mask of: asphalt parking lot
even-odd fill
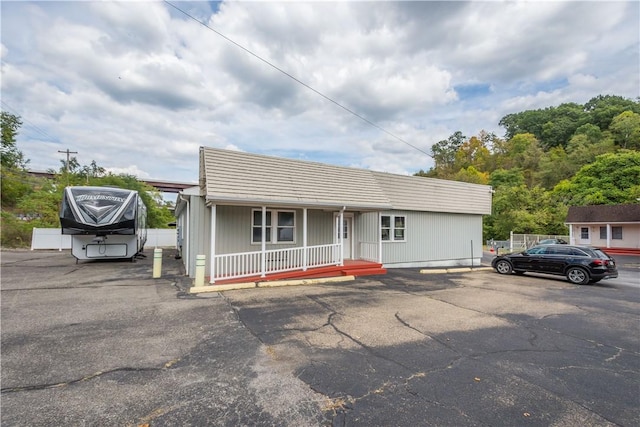
[[[634,258],[622,263],[620,278],[589,286],[574,286],[559,278],[499,275],[489,271],[454,274],[422,275],[412,270],[392,270],[388,275],[357,279],[353,282],[308,286],[254,289],[195,295],[184,293],[188,283],[171,251],[165,251],[162,279],[151,279],[151,257],[137,262],[76,262],[68,252],[2,252],[1,322],[2,380],[1,422],[3,426],[118,425],[184,426],[291,425],[419,425],[484,426],[492,425],[621,426],[640,425],[640,266]]]

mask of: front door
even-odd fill
[[[345,215],[343,217],[342,231],[343,235],[342,234],[343,240],[343,251],[345,259],[352,259],[352,233],[353,217]]]

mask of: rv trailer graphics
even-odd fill
[[[136,191],[126,189],[110,187],[72,186],[64,189],[60,213],[60,221],[62,229],[62,234],[72,235],[72,254],[78,259],[105,258],[132,258],[142,250],[146,241],[146,207]]]

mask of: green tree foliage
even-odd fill
[[[484,219],[484,234],[486,238],[506,239],[512,231],[516,233],[553,234],[566,234],[565,220],[567,211],[566,207],[557,204],[553,201],[549,192],[538,186],[530,189],[525,184],[513,186],[503,185],[496,188],[493,200],[492,214]]]
[[[455,172],[454,170],[456,158],[456,154],[467,138],[459,131],[457,131],[446,140],[442,140],[432,146],[431,154],[436,166],[433,170],[435,174],[430,176],[442,178],[450,176]]]
[[[0,113],[1,133],[1,162],[2,168],[20,169],[24,169],[28,162],[21,151],[17,148],[16,141],[16,136],[18,135],[18,131],[22,124],[20,117],[3,111]]]
[[[1,112],[1,132],[2,136],[1,155],[1,166],[0,186],[1,202],[4,209],[12,209],[22,197],[31,191],[30,179],[26,173],[25,168],[29,161],[18,148],[16,140],[20,127],[22,123],[19,117],[5,112]]]
[[[640,195],[640,152],[632,150],[621,150],[616,153],[609,153],[598,156],[594,162],[583,167],[569,180],[562,181],[553,189],[553,195],[556,200],[568,206],[574,206],[605,204],[614,204],[635,203]]]
[[[426,172],[420,171],[417,175],[479,183],[487,183],[495,189],[493,214],[485,219],[485,238],[505,239],[510,231],[550,234],[563,234],[567,232],[564,222],[569,205],[612,203],[635,203],[640,196],[638,186],[640,181],[634,160],[640,147],[640,100],[631,100],[616,96],[596,96],[585,104],[567,103],[558,106],[509,114],[499,122],[506,129],[505,140],[483,131],[468,139],[458,132],[432,146],[435,166]]]
[[[453,176],[453,180],[458,181],[472,183],[487,185],[488,181],[488,173],[478,171],[475,167],[469,165],[469,167],[461,169]]]
[[[603,130],[608,129],[613,118],[626,111],[631,111],[640,115],[640,102],[627,99],[619,96],[604,95],[600,95],[593,98],[584,105],[584,109],[589,115],[589,122],[597,126]]]
[[[626,111],[613,118],[611,122],[610,129],[616,144],[623,148],[636,149],[640,149],[640,114],[630,111]]]

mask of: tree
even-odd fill
[[[625,111],[612,119],[610,127],[611,132],[614,136],[616,144],[623,148],[636,149],[640,149],[640,114],[629,111]]]
[[[549,112],[550,120],[543,124],[542,129],[542,134],[539,138],[543,147],[547,149],[559,146],[565,146],[578,127],[587,121],[586,114],[580,105],[573,103],[565,103],[555,108],[551,108]]]
[[[467,141],[463,142],[455,154],[455,158],[454,165],[455,169],[460,169],[467,168],[471,166],[479,170],[484,170],[487,165],[490,154],[489,150],[482,139],[474,136]]]
[[[567,155],[563,147],[559,146],[553,148],[544,154],[540,161],[538,173],[538,179],[543,187],[547,189],[551,189],[561,180],[570,178],[575,172],[574,166],[569,160]]]
[[[494,171],[490,174],[489,183],[494,189],[501,187],[515,187],[519,186],[524,185],[525,181],[524,175],[520,169],[515,168],[507,170],[503,169],[498,169]]]
[[[481,172],[472,166],[468,166],[470,167],[461,169],[453,176],[453,180],[458,181],[486,185],[488,182],[489,174],[485,172]]]
[[[576,206],[606,204],[614,204],[635,203],[640,194],[640,152],[632,150],[621,150],[616,153],[608,153],[598,156],[594,162],[583,167],[569,180],[562,181],[553,189],[553,195],[556,200],[569,206]]]
[[[602,130],[607,130],[612,122],[613,118],[625,111],[631,111],[640,114],[640,102],[624,98],[619,96],[605,95],[600,95],[588,101],[584,106],[585,111],[589,114],[589,122],[597,126]]]
[[[543,153],[543,151],[536,137],[532,134],[517,134],[507,142],[507,152],[505,164],[507,168],[517,168],[521,169],[524,175],[526,184],[530,187],[534,187],[535,175],[538,169],[538,165]]]
[[[454,164],[456,159],[456,154],[467,138],[459,131],[457,131],[446,140],[442,140],[432,146],[431,154],[435,163],[434,169],[438,176],[443,178],[449,176],[453,171]]]
[[[20,117],[5,112],[1,112],[1,130],[2,136],[1,157],[0,196],[3,209],[11,209],[17,204],[19,200],[31,191],[30,178],[26,173],[25,169],[28,161],[17,147],[16,142],[16,138],[19,129],[22,124]]]
[[[1,132],[2,136],[1,141],[1,164],[3,168],[10,168],[25,169],[29,160],[25,159],[24,154],[16,147],[16,138],[18,131],[22,124],[20,117],[3,111],[1,114]]]

